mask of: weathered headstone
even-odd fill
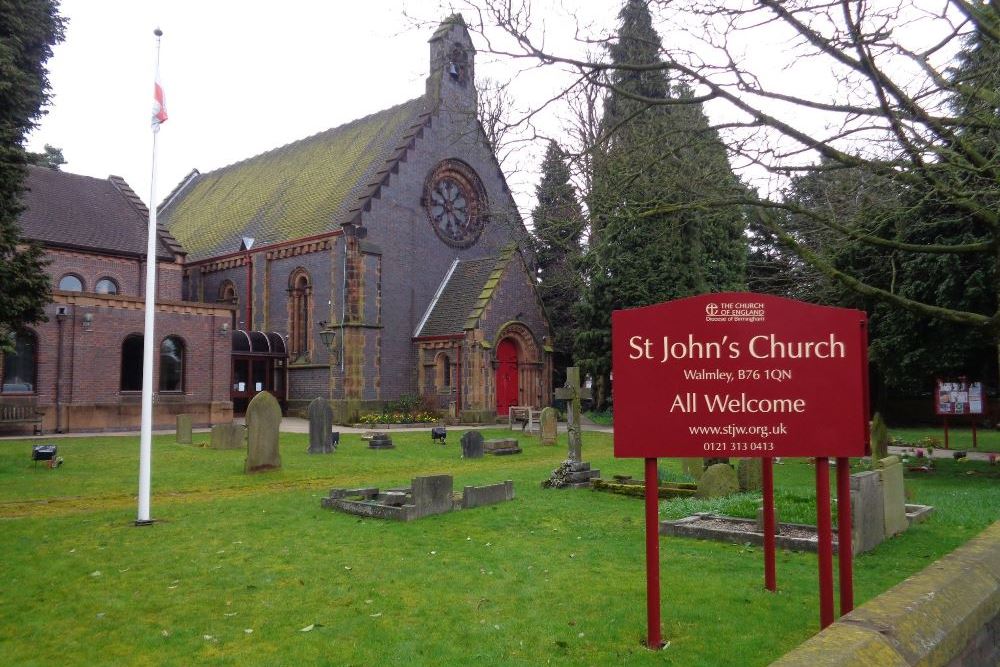
[[[762,490],[762,460],[759,458],[745,458],[738,461],[736,470],[739,486],[739,490],[743,492],[754,492]]]
[[[881,480],[879,471],[867,471],[853,474],[850,478],[853,543],[854,554],[870,552],[886,539],[884,499],[881,487]]]
[[[453,478],[449,475],[433,475],[435,476],[417,477],[412,480],[412,500],[418,514],[424,516],[452,511],[453,506],[452,492],[453,488]]]
[[[908,528],[905,507],[906,503],[903,476],[903,467],[898,456],[891,456],[879,460],[877,464],[881,480],[884,505],[885,527],[885,534],[887,538],[904,531]]]
[[[176,417],[176,442],[180,444],[192,444],[193,440],[192,433],[192,416],[188,414],[178,414]]]
[[[704,471],[703,459],[697,458],[682,458],[682,468],[684,473],[696,481],[700,478]]]
[[[477,458],[482,458],[484,455],[484,439],[482,435],[479,431],[468,431],[461,437],[462,458],[466,458],[470,459]]]
[[[507,455],[520,454],[522,451],[517,440],[513,438],[501,438],[499,439],[492,439],[484,441],[484,450],[486,454],[500,456]]]
[[[713,465],[706,469],[698,482],[698,488],[696,496],[700,498],[712,498],[729,496],[739,491],[739,485],[736,473],[730,465],[723,463]]]
[[[390,436],[384,433],[375,433],[369,440],[368,448],[373,449],[394,449],[395,447]]]
[[[513,500],[514,494],[513,481],[509,480],[501,483],[484,486],[468,486],[464,487],[462,497],[462,509],[468,509]]]
[[[239,449],[245,446],[244,442],[245,438],[246,430],[243,425],[234,423],[224,423],[213,426],[211,430],[210,441],[210,449],[225,450]]]
[[[278,469],[282,468],[279,450],[279,429],[282,417],[280,405],[273,395],[266,391],[258,394],[252,399],[247,407],[245,418],[247,426],[247,457],[245,465],[245,472],[250,473]]]
[[[880,413],[876,412],[871,423],[870,439],[872,451],[872,460],[876,461],[888,457],[888,447],[890,442],[890,438],[888,428]]]
[[[317,396],[308,406],[309,432],[309,443],[308,454],[330,453],[336,450],[332,438],[333,410],[328,401]]]
[[[542,445],[553,445],[557,443],[558,423],[558,411],[552,407],[547,407],[542,409],[540,416],[540,439]]]

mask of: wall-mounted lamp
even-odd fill
[[[84,331],[89,331],[92,329],[93,319],[93,313],[85,313],[82,318],[82,327]]]
[[[336,328],[331,327],[327,321],[320,321],[319,324],[320,327],[319,336],[323,344],[330,352],[332,364],[336,364],[339,357],[338,352],[336,348],[337,344],[337,336],[338,332]]]
[[[223,322],[219,330],[220,336],[226,336],[229,332],[230,328],[230,324],[227,322]]]

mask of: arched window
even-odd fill
[[[141,391],[143,376],[143,336],[139,334],[131,334],[123,340],[121,352],[121,360],[120,387],[121,391]]]
[[[441,352],[436,359],[436,386],[439,391],[445,391],[450,389],[452,383],[451,378],[452,370],[452,366],[450,358],[448,354]]]
[[[116,281],[107,277],[103,277],[96,282],[94,291],[99,294],[115,295],[119,293],[119,287]]]
[[[237,293],[235,284],[230,280],[226,279],[220,284],[218,302],[236,307],[232,314],[232,320],[231,325],[234,330],[238,328],[237,326],[239,305],[239,299]]]
[[[37,343],[35,335],[29,332],[23,332],[14,335],[14,350],[0,357],[0,366],[2,366],[2,385],[0,385],[0,393],[35,393],[37,358]]]
[[[58,290],[81,292],[84,287],[82,279],[78,276],[74,274],[66,274],[60,278],[58,285]]]
[[[184,355],[185,349],[183,341],[178,336],[168,336],[161,342],[160,353],[159,392],[182,392],[184,388]]]
[[[308,357],[309,349],[310,314],[311,286],[309,276],[303,269],[298,269],[290,276],[289,301],[289,329],[290,355],[292,359]]]

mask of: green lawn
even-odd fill
[[[995,429],[977,428],[976,447],[973,447],[972,433],[971,428],[964,426],[959,428],[949,427],[949,449],[960,450],[991,452],[1000,452],[1000,430]],[[943,426],[939,428],[890,428],[890,436],[915,447],[926,447],[929,442],[936,448],[944,448],[944,434]]]
[[[393,434],[397,450],[369,451],[357,436],[345,435],[336,455],[308,456],[305,436],[282,436],[283,471],[252,476],[242,474],[244,453],[173,444],[167,437],[154,440],[152,515],[159,521],[152,527],[134,528],[138,438],[114,437],[57,440],[65,465],[55,470],[31,467],[29,441],[0,441],[0,663],[15,665],[539,665],[765,665],[813,634],[818,625],[815,555],[783,552],[778,556],[778,595],[763,591],[760,549],[677,538],[661,539],[664,637],[672,643],[662,654],[645,651],[645,587],[642,501],[597,492],[542,490],[540,483],[565,455],[565,443],[546,449],[524,436],[522,455],[461,461],[456,430],[446,448],[432,445],[428,434]],[[1000,516],[1000,468],[945,462],[935,474],[907,480],[915,501],[937,505],[936,516],[856,561],[856,598],[861,604],[964,542]],[[407,524],[375,521],[320,509],[319,500],[331,486],[403,485],[416,474],[454,474],[456,487],[514,479],[517,498],[511,503],[442,515]],[[586,433],[585,456],[605,474],[642,474],[642,461],[613,459],[610,435]],[[807,496],[814,482],[812,465],[788,459],[775,471],[779,491]],[[663,463],[679,473],[678,461]]]

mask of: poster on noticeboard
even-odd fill
[[[935,412],[939,415],[983,415],[983,390],[981,382],[971,382],[964,380],[957,380],[947,381],[938,379],[936,383],[935,398]]]

